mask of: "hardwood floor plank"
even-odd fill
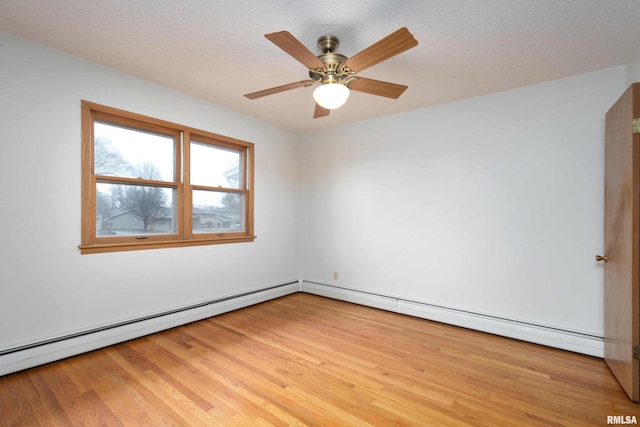
[[[55,417],[50,417],[47,405],[47,399],[43,398],[34,399],[34,396],[40,396],[40,393],[29,377],[28,372],[20,372],[10,376],[0,377],[0,416],[1,425],[9,426],[30,425],[34,426],[45,425],[61,425],[66,421],[64,412],[59,413],[62,423],[58,422]]]
[[[294,381],[296,385],[303,386],[315,390],[314,394],[322,394],[326,389],[333,395],[337,394],[341,395],[340,405],[341,409],[349,410],[353,413],[357,413],[371,406],[371,389],[362,386],[364,376],[360,375],[350,380],[346,380],[345,374],[351,373],[351,369],[344,369],[344,364],[333,371],[331,367],[334,363],[325,362],[320,365],[307,366],[301,363],[294,363],[286,360],[282,367],[275,371]],[[397,410],[389,414],[385,414],[379,410],[375,415],[366,412],[358,413],[363,422],[377,422],[383,425],[392,425],[402,417]],[[369,385],[374,383],[374,389],[383,390],[385,386],[382,381],[375,382],[367,381]],[[325,354],[330,359],[335,356],[335,352],[329,352]],[[267,342],[277,342],[272,338],[268,338]],[[422,407],[425,405],[414,405],[413,409]],[[327,394],[327,400],[332,401],[331,396]],[[362,394],[366,395],[366,401],[361,398]],[[287,356],[281,356],[281,360],[285,360]],[[373,365],[369,364],[367,370],[371,369]],[[251,358],[245,354],[244,359]],[[395,391],[403,391],[398,387]],[[301,352],[295,351],[294,356]],[[236,330],[242,330],[238,325]],[[222,320],[220,322],[230,326]],[[342,360],[349,361],[348,357]],[[269,326],[269,331],[274,327]],[[255,363],[261,363],[257,359]]]
[[[298,293],[55,363],[0,377],[0,426],[150,425],[199,426],[417,426],[432,425],[455,426],[606,426],[608,415],[636,415],[640,420],[640,406],[628,400],[601,358],[599,359],[302,293]]]
[[[159,372],[173,384],[179,384],[178,388],[184,391],[185,396],[189,396],[202,410],[215,415],[222,421],[235,417],[242,418],[237,416],[239,412],[220,397],[234,393],[222,383],[211,377],[209,368],[193,359],[197,353],[191,344],[188,350],[168,335],[157,335],[136,350],[142,357],[154,360],[153,364],[149,362],[144,366],[153,372]],[[171,369],[161,369],[160,366],[171,366]],[[212,354],[204,352],[202,356],[207,357]],[[187,365],[184,360],[192,360]]]
[[[62,411],[68,416],[69,420],[80,419],[87,425],[99,425],[103,422],[104,410],[100,414],[96,409],[95,402],[90,401],[87,395],[77,388],[64,369],[60,369],[52,365],[46,367],[49,371],[44,375],[33,376],[33,382],[41,382],[40,394],[48,396],[45,402],[52,403],[54,400],[58,402],[56,405],[56,413]]]
[[[152,372],[166,383],[170,385],[194,403],[201,409],[206,412],[213,408],[213,404],[193,389],[193,380],[189,385],[185,384],[185,380],[190,380],[199,373],[190,365],[182,363],[184,360],[158,346],[154,346],[154,354],[153,361],[150,360],[132,346],[128,346],[119,348],[117,353],[112,354],[112,357],[119,358],[121,366],[126,367],[132,375],[138,375],[141,373]],[[160,366],[167,366],[173,369],[167,369]]]
[[[153,363],[148,363],[152,367],[145,366],[141,369],[129,362],[133,359],[131,349],[119,347],[117,351],[110,352],[110,356],[120,367],[137,380],[144,389],[152,391],[154,396],[165,405],[168,411],[179,420],[178,425],[200,425],[223,426],[215,417],[209,415],[208,410],[212,408],[211,404],[201,405],[202,399],[185,387],[174,377],[165,375],[165,370],[157,369]],[[196,402],[191,398],[196,397]]]
[[[73,412],[64,407],[57,398],[47,382],[47,378],[55,368],[46,364],[43,368],[43,373],[36,373],[32,371],[28,372],[30,381],[32,382],[42,405],[31,399],[32,405],[40,406],[38,413],[46,413],[46,418],[54,420],[52,425],[58,425],[62,426],[72,422],[73,418]],[[38,419],[40,425],[47,425],[44,420]]]
[[[89,390],[82,393],[88,405],[94,410],[96,415],[95,418],[98,422],[91,424],[84,424],[87,425],[103,426],[114,427],[124,427],[124,425],[121,421],[97,394],[94,390]],[[70,425],[77,424],[77,421],[69,424]]]
[[[125,370],[109,355],[120,346],[116,346],[94,352],[86,355],[92,359],[91,367],[85,373],[87,381],[92,381],[94,391],[121,421],[125,425],[180,425],[183,421],[172,412],[158,397],[153,389],[149,389],[141,382],[142,378],[132,376]]]
[[[247,377],[255,377],[255,371],[243,371],[244,362],[238,366],[236,359],[217,348],[195,338],[191,342],[191,347],[188,353],[183,357],[190,357],[192,364],[215,382],[211,388],[222,402],[237,413],[249,418],[264,418],[274,425],[295,425],[297,421],[288,414],[286,407],[280,408],[280,405],[290,403],[282,396],[277,391],[284,386],[276,384],[274,389],[264,398],[259,394],[253,392],[247,388]],[[274,382],[265,382],[264,387],[268,389],[274,387]],[[263,381],[257,376],[253,381],[263,385]],[[180,352],[180,348],[174,348],[173,351]],[[162,341],[162,336],[157,338]],[[238,418],[237,414],[232,417]]]

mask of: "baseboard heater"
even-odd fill
[[[602,336],[527,322],[431,304],[356,290],[318,282],[308,281],[302,281],[300,290],[309,293],[417,317],[502,336],[602,358],[604,357],[604,341]]]
[[[372,293],[315,282],[299,280],[292,282],[225,297],[117,323],[72,333],[6,349],[0,350],[0,376],[48,363],[151,334],[301,291],[308,293],[453,325],[597,357],[604,358],[604,342],[602,337],[591,334],[557,328],[477,313]]]
[[[192,305],[116,323],[63,335],[6,349],[0,350],[0,376],[58,360],[129,340],[238,309],[297,292],[300,287],[299,281],[295,281],[199,303]]]

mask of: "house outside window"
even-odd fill
[[[204,131],[88,102],[82,101],[82,233],[81,253],[90,253],[253,241],[253,144]]]

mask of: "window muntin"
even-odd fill
[[[253,241],[253,144],[163,121],[83,101],[82,106],[82,241],[80,248],[82,253]]]

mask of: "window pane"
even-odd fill
[[[239,171],[241,155],[240,151],[211,146],[207,144],[195,142],[191,142],[190,146],[191,166],[191,184],[215,187],[222,187],[240,189],[240,178]]]
[[[245,231],[244,211],[245,196],[241,193],[202,191],[193,191],[192,233],[212,233],[241,232]]]
[[[175,141],[173,137],[165,135],[127,128],[110,124],[95,122],[94,131],[94,170],[96,174],[103,175],[164,181],[174,181],[175,174],[174,170],[175,166]]]
[[[175,208],[176,190],[169,188],[129,185],[98,183],[96,201],[96,236],[119,235],[165,234],[176,232],[176,213]]]

